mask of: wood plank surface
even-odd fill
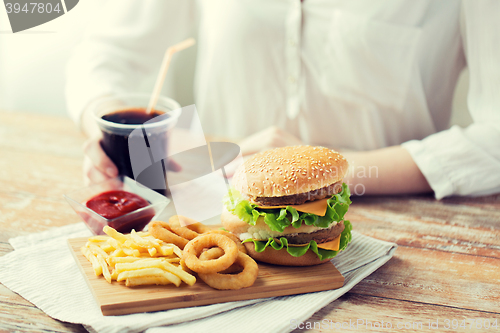
[[[383,266],[352,289],[351,293],[383,297],[396,294],[398,299],[474,310],[495,312],[499,311],[500,297],[500,259],[474,256],[438,251],[400,247],[388,265]]]
[[[0,332],[12,333],[13,332],[31,332],[35,333],[42,332],[88,332],[83,326],[59,321],[49,317],[43,312],[31,304],[27,305],[20,305],[8,303],[2,303],[0,310]]]
[[[75,124],[70,119],[66,117],[46,116],[38,114],[23,113],[17,112],[0,112],[0,147],[3,151],[10,150],[41,153],[50,156],[59,156],[72,157],[79,160],[83,155],[81,148],[83,143],[84,138]]]
[[[434,249],[441,251],[476,255],[496,258],[500,258],[500,209],[487,213],[483,211],[477,212],[477,215],[485,214],[485,223],[481,224],[476,220],[468,225],[458,225],[444,219],[434,219],[427,216],[424,220],[420,217],[414,215],[375,210],[356,204],[356,199],[348,214],[348,218],[355,223],[354,228],[366,230],[365,234],[377,238],[391,241],[403,246],[418,248]],[[496,222],[496,228],[492,222]]]
[[[0,242],[6,242],[9,238],[22,235],[46,230],[52,228],[74,223],[82,221],[74,212],[62,196],[58,198],[38,196],[30,194],[18,193],[8,193],[0,192],[0,213],[1,211],[0,223],[2,230],[0,234]]]
[[[44,153],[19,150],[1,149],[2,157],[0,160],[0,175],[1,191],[5,193],[19,193],[27,197],[31,196],[46,197],[50,197],[54,199],[61,199],[63,194],[83,187],[82,168],[82,159],[78,158],[55,155],[48,155]]]
[[[500,328],[500,312],[496,313],[467,310],[456,307],[451,307],[408,301],[401,301],[395,298],[383,297],[377,297],[348,293],[317,312],[309,319],[300,325],[304,329],[299,329],[299,322],[288,321],[291,329],[297,328],[294,332],[314,331],[319,332],[345,331],[372,332],[440,332],[444,331],[455,332],[497,332]],[[491,325],[496,319],[499,327],[495,330]],[[484,326],[487,319],[490,323],[490,329],[486,330]],[[452,328],[465,322],[465,328]],[[338,328],[344,324],[344,329]],[[311,326],[311,331],[305,328]],[[379,329],[380,325],[384,328]]]
[[[110,284],[101,277],[96,276],[91,264],[81,253],[80,248],[86,244],[88,238],[78,238],[67,241],[71,250],[92,292],[104,315],[118,315],[180,308],[205,305],[228,302],[298,294],[328,290],[337,289],[343,286],[344,278],[332,263],[327,263],[310,267],[284,267],[259,263],[259,274],[254,284],[250,287],[238,290],[215,290],[199,279],[192,287],[183,283],[179,288],[172,285],[162,286],[142,286],[134,288],[127,287],[122,283],[114,282]]]
[[[395,242],[399,245],[394,258],[360,283],[346,295],[317,312],[309,321],[316,322],[323,320],[346,321],[362,318],[373,321],[399,319],[410,322],[423,320],[463,318],[461,319],[500,318],[498,307],[500,291],[498,279],[500,275],[500,195],[472,198],[451,197],[438,201],[431,196],[387,196],[354,198],[348,216],[357,231],[370,236]],[[83,156],[81,149],[84,139],[75,125],[67,118],[0,112],[0,256],[13,250],[7,242],[9,238],[80,221],[63,199],[62,195],[83,186],[81,169]],[[21,297],[0,285],[0,332],[84,332],[83,326],[62,323],[49,317]],[[465,332],[486,330],[474,329],[449,330]],[[420,332],[423,330],[403,329],[398,331]],[[330,331],[317,328],[310,331]]]

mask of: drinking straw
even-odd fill
[[[160,70],[157,77],[153,92],[150,99],[147,110],[147,114],[148,113],[152,112],[157,103],[165,78],[173,55],[175,53],[185,49],[195,44],[194,38],[189,38],[170,47],[166,50]]]

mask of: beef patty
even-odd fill
[[[315,190],[303,193],[291,195],[276,197],[256,197],[250,198],[250,200],[260,205],[267,206],[294,205],[299,205],[311,201],[318,200],[331,197],[334,194],[341,192],[342,188],[342,181],[339,181],[328,186]]]
[[[341,234],[345,227],[343,221],[339,221],[333,228],[319,230],[311,233],[306,233],[288,234],[280,237],[285,237],[288,241],[289,244],[308,244],[311,240],[315,240],[318,244],[323,243],[334,240],[336,238]]]

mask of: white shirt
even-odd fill
[[[500,191],[500,1],[494,0],[458,0],[304,0],[238,0],[160,1],[110,0],[78,49],[68,67],[68,106],[75,120],[90,101],[106,93],[135,91],[143,76],[157,70],[166,47],[190,36],[197,36],[198,45],[194,92],[205,133],[238,138],[249,135],[272,125],[285,129],[309,144],[360,150],[369,150],[401,144],[408,150],[439,198],[451,195],[482,195]],[[474,123],[467,128],[449,127],[453,91],[460,72],[467,63],[470,71],[469,107]]]

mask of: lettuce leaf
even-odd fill
[[[316,241],[312,240],[306,246],[289,246],[286,238],[282,237],[277,241],[273,238],[269,238],[267,242],[250,239],[244,240],[243,243],[254,241],[255,247],[255,251],[262,252],[270,245],[275,250],[281,250],[285,248],[289,254],[295,257],[299,257],[303,255],[310,249],[318,256],[320,260],[333,258],[341,251],[345,249],[352,239],[352,233],[351,235],[352,226],[349,221],[345,220],[344,225],[345,227],[340,236],[340,243],[338,251],[328,250],[318,248]]]
[[[341,192],[332,196],[327,202],[328,204],[325,216],[320,216],[309,213],[299,212],[294,208],[288,205],[286,208],[268,209],[257,208],[257,205],[251,203],[247,200],[243,198],[239,192],[233,189],[224,197],[224,204],[227,210],[241,219],[251,225],[255,225],[259,217],[263,217],[266,224],[274,231],[283,232],[285,228],[291,225],[295,228],[300,228],[302,224],[311,225],[318,227],[326,228],[330,226],[332,222],[338,222],[342,220],[351,203],[349,190],[347,185],[343,183]]]

